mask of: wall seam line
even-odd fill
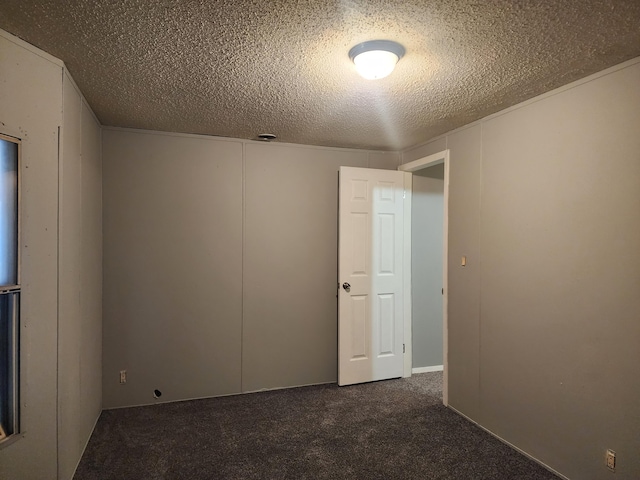
[[[55,398],[56,406],[55,410],[56,414],[55,425],[55,455],[56,477],[60,477],[60,345],[60,281],[61,265],[60,260],[61,238],[61,184],[63,177],[62,163],[63,149],[62,139],[64,120],[64,105],[65,97],[64,93],[65,81],[65,71],[62,65],[60,71],[61,76],[60,117],[60,125],[58,126],[57,165],[57,197],[56,220],[57,232],[56,239],[57,243],[56,248],[56,360],[56,393]]]
[[[484,122],[480,122],[480,133],[479,152],[480,168],[479,177],[480,185],[478,202],[479,206],[478,241],[478,360],[477,364],[478,378],[478,418],[483,419],[482,398],[481,364],[482,362],[482,296],[482,275],[483,271],[482,264],[482,225],[483,209],[482,205],[484,184],[483,152],[484,126]]]
[[[242,208],[241,239],[241,311],[240,334],[240,393],[244,393],[244,354],[243,350],[244,342],[245,304],[245,237],[246,215],[246,143],[242,141],[242,169],[241,173],[242,195]]]

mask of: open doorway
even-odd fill
[[[444,186],[444,163],[414,171],[412,181],[411,242],[412,332],[412,373],[423,373],[443,370],[443,302],[442,298],[443,242]]]
[[[413,173],[410,192],[411,214],[411,282],[412,286],[411,305],[411,321],[407,322],[412,345],[411,353],[412,371],[416,373],[443,370],[443,404],[448,405],[447,330],[447,258],[448,218],[449,154],[447,150],[399,166],[398,170]]]

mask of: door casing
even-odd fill
[[[449,206],[449,149],[400,165],[397,169],[404,172],[413,172],[444,163],[444,188],[443,243],[443,404],[448,406],[448,228]],[[405,232],[404,273],[405,277],[404,288],[405,303],[404,318],[404,334],[406,349],[404,360],[404,377],[410,377],[412,365],[411,338],[411,327],[412,323],[411,306],[411,221],[405,221]],[[405,218],[411,218],[411,178],[405,181],[406,199],[405,197]]]

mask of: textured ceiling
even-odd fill
[[[183,0],[66,0],[1,0],[0,27],[63,60],[103,125],[247,138],[255,138],[258,133],[275,133],[282,142],[380,149],[403,149],[549,90],[640,55],[640,0],[540,0],[536,1],[464,0],[403,1],[381,0],[279,0]],[[370,82],[359,77],[347,55],[353,45],[371,39],[392,39],[404,45],[407,53],[390,77]]]

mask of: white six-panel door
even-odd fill
[[[338,382],[340,386],[398,377],[403,376],[403,234],[404,230],[403,209],[404,173],[397,171],[340,167],[339,219],[339,297],[339,339]]]

